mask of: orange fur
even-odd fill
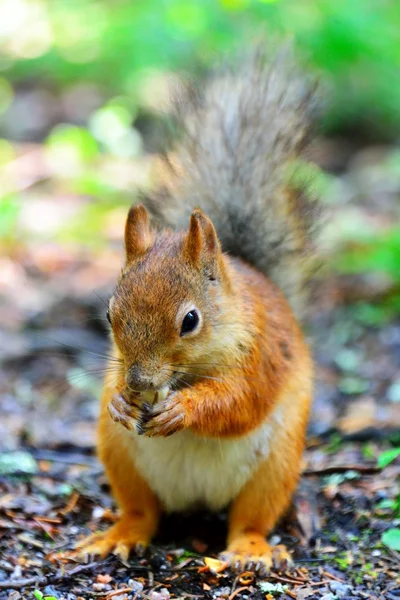
[[[145,199],[155,221],[165,229],[157,232],[151,227],[145,206],[134,206],[129,212],[125,232],[126,262],[108,309],[113,339],[113,366],[119,365],[116,381],[107,376],[100,415],[98,450],[121,513],[120,521],[107,531],[82,543],[82,550],[103,554],[114,550],[126,559],[131,549],[138,551],[153,537],[162,510],[184,510],[202,503],[214,511],[229,505],[228,546],[222,556],[234,567],[284,568],[291,560],[284,547],[270,547],[265,538],[286,510],[298,480],[312,389],[312,360],[293,311],[300,315],[306,298],[307,283],[315,255],[313,243],[318,211],[309,188],[293,176],[313,118],[314,90],[286,50],[273,58],[256,51],[236,74],[227,69],[220,77],[212,78],[203,93],[188,92],[178,110],[184,135],[163,163],[162,183]]]
[[[269,453],[253,456],[256,467],[231,502],[227,551],[222,556],[234,566],[258,566],[266,573],[272,565],[283,567],[291,561],[283,547],[271,548],[264,539],[288,507],[299,476],[311,394],[312,364],[302,333],[284,297],[272,282],[243,262],[223,255],[210,220],[198,211],[194,214],[188,234],[168,232],[152,233],[142,209],[130,213],[127,229],[128,259],[110,306],[115,358],[121,361],[116,384],[107,378],[101,406],[98,453],[105,466],[112,490],[121,512],[120,521],[106,532],[83,542],[82,550],[103,555],[113,550],[125,558],[130,550],[145,547],[156,531],[163,501],[154,491],[157,485],[142,468],[138,468],[139,434],[144,434],[145,438],[165,438],[187,430],[200,439],[240,440],[254,434],[265,424],[271,424],[268,440]],[[175,365],[179,367],[180,390],[172,391],[152,408],[146,407],[140,395],[132,392],[129,376],[133,368],[139,389],[159,389],[169,381]],[[184,307],[194,304],[202,316],[201,328],[195,336],[185,338],[179,335],[182,302]]]
[[[310,365],[309,357],[305,354],[298,364],[298,368],[292,375],[282,395],[285,399],[282,404],[285,427],[273,433],[271,444],[271,455],[261,465],[233,503],[230,510],[229,521],[228,553],[233,553],[230,562],[234,562],[237,554],[241,555],[242,560],[254,562],[254,556],[259,554],[265,571],[267,572],[271,564],[278,568],[290,562],[290,558],[283,547],[276,549],[263,546],[261,550],[257,546],[273,528],[279,519],[288,508],[300,475],[302,453],[304,449],[304,441],[311,396]],[[256,536],[256,546],[249,549],[243,547]],[[302,395],[298,396],[301,389]]]
[[[111,376],[108,375],[102,399],[98,433],[99,439],[98,454],[105,467],[112,491],[120,509],[120,518],[118,522],[104,533],[97,534],[90,536],[78,544],[84,554],[96,554],[104,556],[113,551],[124,559],[128,559],[129,553],[132,549],[140,551],[147,546],[157,529],[160,513],[160,504],[148,485],[137,471],[134,462],[131,458],[129,450],[130,441],[128,431],[112,420],[108,412],[108,406],[111,400],[114,390],[110,383]]]

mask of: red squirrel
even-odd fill
[[[313,363],[297,316],[305,299],[313,253],[315,202],[305,183],[295,179],[296,167],[313,119],[314,91],[288,55],[268,60],[259,53],[236,72],[225,72],[210,79],[202,92],[190,93],[178,109],[183,135],[172,154],[163,157],[160,182],[155,192],[129,210],[125,231],[126,260],[107,314],[111,324],[114,374],[106,376],[99,423],[98,454],[104,466],[120,511],[119,520],[110,528],[83,541],[82,552],[103,555],[113,552],[126,559],[131,551],[142,552],[156,533],[161,513],[203,507],[216,511],[229,508],[228,540],[220,557],[234,568],[257,568],[260,573],[287,566],[292,559],[284,546],[271,546],[265,539],[288,508],[300,474],[306,427],[312,395]]]

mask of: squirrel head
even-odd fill
[[[140,204],[130,208],[125,229],[126,261],[114,294],[110,301],[108,316],[117,350],[124,363],[125,384],[134,391],[155,390],[170,386],[197,365],[201,368],[210,363],[213,354],[221,360],[221,356],[232,341],[232,323],[227,325],[228,331],[222,328],[228,312],[231,317],[234,291],[228,259],[223,255],[215,229],[210,219],[198,208],[192,212],[188,232],[174,232],[170,230],[155,232],[151,227],[146,209]]]

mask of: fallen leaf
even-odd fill
[[[239,582],[243,585],[249,585],[253,582],[255,577],[253,572],[249,571],[245,571],[247,572],[242,573],[239,579]]]
[[[393,528],[386,531],[382,536],[382,541],[385,545],[391,549],[396,551],[400,551],[400,528]]]
[[[204,560],[205,564],[208,568],[211,571],[215,573],[219,573],[225,570],[229,565],[229,563],[221,561],[220,560],[209,557],[205,557]]]
[[[299,600],[304,600],[309,597],[315,594],[315,590],[309,586],[308,586],[305,588],[301,589],[296,592],[296,599]]]

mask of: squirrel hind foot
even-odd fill
[[[285,546],[281,545],[277,546],[270,546],[261,534],[244,534],[231,542],[226,550],[219,555],[219,559],[230,564],[231,571],[242,572],[246,570],[255,572],[261,576],[267,576],[272,569],[279,571],[286,571],[292,564],[292,559]]]

